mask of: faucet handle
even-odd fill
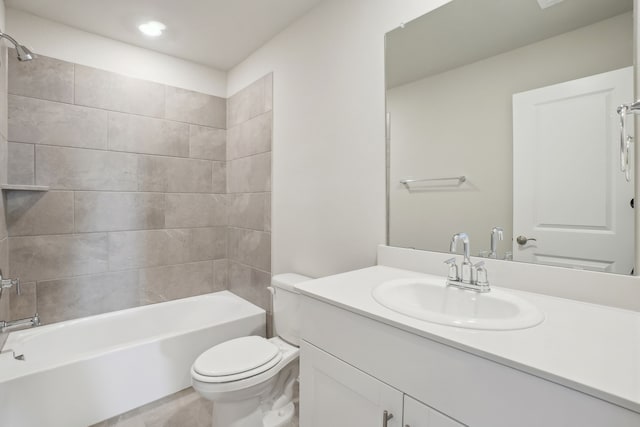
[[[454,257],[449,259],[443,262],[449,266],[449,270],[448,274],[447,279],[456,281],[459,279],[458,272],[458,267],[456,263],[456,258]]]
[[[476,284],[482,286],[487,286],[489,285],[488,280],[488,276],[484,261],[482,261],[477,263],[473,266],[475,271],[476,279]]]

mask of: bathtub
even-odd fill
[[[190,367],[199,354],[213,345],[235,337],[250,335],[265,335],[265,311],[227,291],[98,315],[11,333],[2,350],[12,349],[24,356],[24,361],[16,360],[10,352],[0,354],[0,427],[75,427],[84,427],[115,416],[179,391],[191,386]]]

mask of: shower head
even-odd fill
[[[16,49],[17,57],[19,61],[29,61],[33,59],[37,58],[37,56],[29,50],[26,46],[22,45],[16,45]]]
[[[19,61],[29,61],[38,57],[33,53],[26,47],[20,44],[12,37],[7,34],[0,31],[0,38],[3,38],[11,42],[14,46],[16,50],[17,57]]]

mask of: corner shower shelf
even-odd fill
[[[49,190],[49,186],[37,185],[28,185],[8,184],[4,184],[0,186],[3,191],[37,191],[44,192]]]

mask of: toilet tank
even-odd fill
[[[311,280],[311,278],[297,274],[291,273],[274,275],[272,279],[273,295],[273,315],[274,335],[278,336],[289,343],[296,346],[300,346],[300,328],[301,324],[300,311],[300,295],[294,286],[305,281]]]

